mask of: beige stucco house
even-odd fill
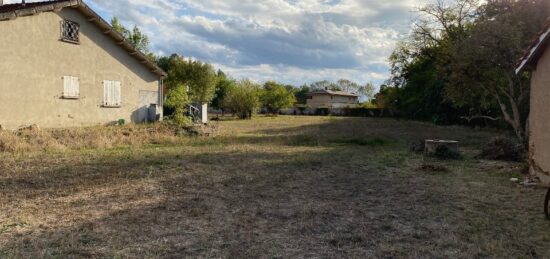
[[[357,95],[342,91],[321,90],[319,91],[315,91],[308,94],[307,105],[312,108],[343,108],[353,106],[358,104],[359,95]]]
[[[166,73],[130,44],[96,13],[80,0],[65,0],[31,3],[8,4],[2,5],[0,0],[0,102],[0,125],[5,128],[14,129],[35,123],[42,127],[65,127],[107,124],[123,119],[127,122],[143,122],[162,118],[162,80]]]
[[[531,171],[539,177],[544,184],[550,186],[550,113],[548,109],[550,98],[550,18],[544,28],[535,40],[522,60],[516,71],[518,73],[528,70],[532,70],[531,87],[531,105],[529,121],[529,142]]]

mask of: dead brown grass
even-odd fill
[[[89,149],[100,149],[127,146],[135,147],[152,144],[154,145],[181,144],[183,140],[182,136],[197,134],[208,131],[215,131],[214,127],[180,127],[167,123],[155,123],[157,124],[139,125],[113,126],[106,127],[102,126],[82,128],[58,129],[40,129],[29,128],[16,131],[0,130],[0,152],[17,153],[76,150]]]
[[[113,148],[79,149],[80,145],[62,144],[69,147],[65,152],[0,155],[0,258],[78,258],[82,257],[197,258],[474,258],[548,258],[549,224],[541,213],[544,191],[519,187],[509,182],[509,177],[517,175],[522,165],[512,163],[481,161],[474,159],[481,145],[498,133],[472,130],[456,127],[437,127],[423,123],[378,119],[283,117],[259,118],[252,121],[221,121],[220,133],[214,138],[184,138],[164,145],[129,145],[123,141],[121,146],[111,144]],[[423,137],[460,140],[466,157],[464,161],[443,162],[447,172],[425,172],[417,170],[425,163],[421,156],[408,151],[410,141]],[[373,139],[384,139],[384,145],[361,145]]]

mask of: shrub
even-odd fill
[[[187,86],[189,91],[188,94],[190,98],[195,102],[204,103],[210,102],[213,98],[215,93],[218,77],[215,70],[212,65],[197,60],[189,59],[185,59],[181,57],[175,57],[170,60],[170,69],[168,72],[168,78],[166,79],[166,83],[171,89],[174,85],[177,89],[181,84]]]
[[[238,83],[236,87],[230,89],[227,95],[224,100],[224,106],[235,114],[242,119],[249,119],[253,116],[251,115],[256,112],[260,106],[260,87],[256,84],[249,80],[243,80]]]
[[[292,107],[296,101],[294,94],[282,85],[274,82],[268,82],[264,85],[264,89],[262,92],[261,97],[261,101],[263,106],[268,112],[273,114],[277,114],[283,109]]]
[[[439,145],[435,150],[435,152],[430,156],[432,156],[439,159],[448,160],[459,160],[463,159],[463,157],[460,153],[460,152],[454,150],[445,145]]]
[[[492,139],[484,146],[480,154],[475,158],[492,160],[515,161],[519,162],[523,160],[525,155],[524,149],[521,145],[516,143],[510,139],[505,137],[500,136]]]
[[[410,146],[410,151],[416,153],[423,153],[425,150],[425,140],[421,139],[418,140],[413,142],[412,142]]]
[[[185,85],[181,84],[168,92],[167,98],[165,102],[165,106],[173,109],[174,111],[173,119],[176,124],[181,125],[185,125],[190,124],[191,121],[187,115],[186,117],[187,107],[190,103],[190,101],[187,93],[187,89]]]

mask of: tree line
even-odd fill
[[[114,28],[169,74],[166,80],[167,92],[166,106],[172,110],[175,121],[186,122],[185,114],[189,103],[206,102],[224,112],[230,112],[241,118],[249,118],[260,109],[274,113],[297,104],[306,104],[308,93],[325,89],[346,91],[356,93],[372,101],[371,106],[392,110],[406,118],[430,121],[439,124],[491,123],[511,129],[522,143],[526,143],[529,109],[529,77],[527,73],[516,75],[515,68],[524,51],[550,15],[550,2],[546,0],[437,0],[417,10],[411,34],[400,42],[389,58],[391,76],[376,94],[372,83],[361,85],[344,78],[336,82],[322,81],[300,86],[286,85],[271,81],[262,85],[247,79],[237,80],[231,78],[221,71],[217,71],[210,65],[197,60],[186,59],[174,54],[167,57],[157,57],[148,51],[149,40],[138,27],[128,30],[114,18],[112,22]]]
[[[189,123],[188,110],[191,104],[210,103],[212,107],[219,110],[223,113],[229,112],[243,119],[249,119],[257,112],[262,109],[267,113],[278,114],[281,110],[292,107],[297,104],[306,104],[308,93],[321,90],[346,91],[361,95],[368,99],[374,96],[374,85],[370,83],[362,85],[347,79],[341,79],[335,82],[325,80],[313,83],[309,85],[296,86],[270,81],[260,84],[247,79],[237,80],[230,77],[220,70],[216,71],[211,64],[174,54],[167,56],[157,56],[149,51],[149,40],[146,34],[141,31],[139,27],[135,26],[131,30],[124,27],[115,16],[111,21],[112,27],[125,38],[138,50],[142,52],[152,61],[168,73],[165,83],[166,98],[165,102],[166,114],[179,124]]]
[[[515,68],[522,55],[549,16],[550,2],[546,0],[460,0],[444,1],[440,0],[418,9],[412,32],[406,39],[400,42],[390,58],[391,77],[376,95],[376,101],[382,106],[397,110],[404,116],[414,119],[427,120],[442,124],[470,123],[476,121],[495,122],[513,130],[519,141],[526,143],[529,111],[529,74],[515,74]]]

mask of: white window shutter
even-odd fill
[[[66,98],[77,98],[80,96],[79,87],[79,79],[78,77],[68,76],[63,76],[63,97]]]
[[[104,89],[104,106],[109,106],[110,96],[110,89],[109,84],[110,82],[106,80],[103,81]]]
[[[71,77],[69,76],[63,76],[63,81],[64,85],[63,90],[63,97],[65,97],[69,96],[69,94],[71,86]]]
[[[113,81],[109,81],[109,85],[108,83],[109,89],[109,93],[108,104],[109,106],[113,106],[115,105],[114,94],[114,83]]]
[[[114,93],[115,104],[116,106],[120,106],[121,104],[121,82],[117,81],[115,82],[114,83],[114,89],[115,95]]]
[[[104,106],[112,107],[116,107],[121,106],[121,84],[119,81],[115,81],[105,80],[104,82],[103,80],[104,90]]]
[[[71,90],[69,93],[70,97],[79,97],[80,95],[80,80],[77,78],[79,77],[71,77]]]
[[[116,97],[115,87],[115,83],[114,81],[110,81],[110,96],[109,105],[112,106],[116,106],[116,102],[115,95]]]

